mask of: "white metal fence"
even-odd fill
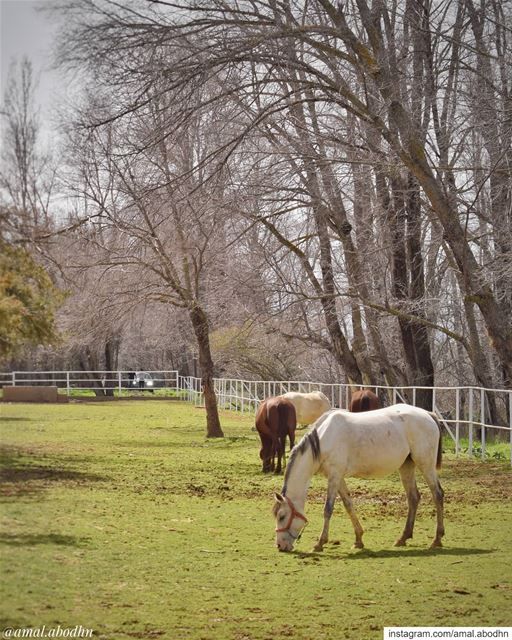
[[[98,395],[123,396],[135,391],[147,391],[164,395],[170,392],[179,392],[178,380],[179,376],[177,371],[22,371],[14,371],[7,373],[0,373],[0,386],[56,386],[70,396],[91,392]]]
[[[379,396],[384,405],[405,402],[416,405],[421,395],[428,391],[431,402],[430,409],[436,413],[454,442],[456,455],[465,450],[470,455],[480,455],[484,460],[487,456],[487,441],[491,439],[509,443],[511,464],[512,460],[512,391],[471,387],[395,387],[377,386],[372,388]],[[179,375],[178,371],[153,371],[145,372],[123,371],[46,371],[28,372],[15,371],[0,374],[0,385],[55,385],[71,396],[92,391],[98,395],[127,396],[134,392],[149,391],[159,395],[177,395],[187,401],[201,405],[203,401],[200,378]],[[256,381],[233,379],[215,379],[215,389],[219,406],[225,409],[254,414],[259,403],[266,397],[280,395],[289,391],[308,392],[319,389],[329,398],[333,407],[348,408],[352,391],[359,387],[345,384],[330,384],[301,381]],[[146,382],[142,382],[140,373],[147,374]]]
[[[454,443],[455,451],[457,455],[464,450],[470,455],[481,455],[482,459],[487,458],[487,442],[490,437],[494,440],[508,442],[510,449],[510,460],[512,466],[512,391],[508,390],[486,389],[478,387],[397,387],[375,386],[370,387],[381,399],[384,406],[401,402],[417,405],[421,392],[427,391],[431,397],[431,404],[428,408],[436,413]],[[352,392],[360,387],[344,384],[332,384],[298,381],[254,381],[234,379],[215,379],[215,390],[220,407],[244,413],[255,413],[258,404],[266,397],[280,395],[289,391],[310,392],[316,390],[322,391],[330,400],[333,407],[348,409]],[[198,404],[202,403],[201,378],[179,376],[179,386],[188,401]]]

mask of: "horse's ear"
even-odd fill
[[[278,494],[276,491],[275,496],[276,501],[281,503],[285,501],[284,497],[279,493]]]

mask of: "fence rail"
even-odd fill
[[[130,391],[144,391],[165,393],[179,390],[178,380],[179,376],[178,371],[116,371],[15,371],[7,373],[0,373],[0,386],[56,386],[70,396],[82,392],[93,392],[98,395],[125,395]]]
[[[384,405],[400,402],[417,405],[421,392],[428,392],[431,397],[431,404],[428,408],[437,415],[448,434],[454,442],[456,456],[462,452],[462,440],[467,441],[467,453],[471,456],[478,454],[485,460],[487,442],[491,433],[495,439],[508,441],[510,452],[510,461],[512,467],[512,391],[467,386],[463,387],[406,387],[368,386],[380,397]],[[352,392],[361,387],[356,385],[317,383],[306,381],[255,381],[235,379],[214,379],[215,389],[219,407],[245,413],[255,413],[258,405],[266,397],[280,395],[289,391],[308,392],[316,390],[322,391],[329,399],[333,407],[348,409]],[[202,405],[201,379],[194,377],[179,377],[180,388],[186,392],[186,400]]]
[[[510,458],[512,466],[512,391],[467,386],[463,387],[400,387],[374,386],[370,388],[380,397],[384,405],[402,402],[417,405],[420,399],[424,402],[426,392],[431,404],[428,408],[436,413],[447,432],[454,442],[457,456],[462,450],[462,440],[467,441],[467,451],[469,455],[479,454],[485,460],[487,441],[491,438],[508,441],[510,448]],[[70,395],[89,390],[99,395],[129,395],[130,391],[149,390],[164,395],[178,394],[183,399],[198,405],[203,403],[200,377],[180,376],[178,370],[137,372],[131,371],[98,371],[94,372],[74,371],[16,371],[0,374],[0,386],[17,385],[55,385]],[[214,382],[218,403],[221,408],[247,413],[255,413],[258,405],[266,397],[280,395],[289,391],[308,392],[316,390],[322,391],[329,399],[333,407],[348,409],[352,391],[360,387],[355,385],[318,383],[306,381],[260,381],[218,378]],[[148,377],[143,381],[142,373]]]

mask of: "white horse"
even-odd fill
[[[311,424],[317,420],[322,414],[332,408],[329,400],[325,394],[319,391],[315,391],[310,393],[288,392],[281,396],[292,402],[296,411],[297,424],[301,424],[306,425]]]
[[[322,416],[313,427],[292,450],[288,463],[281,494],[276,493],[273,512],[276,517],[276,545],[280,551],[291,551],[307,520],[303,512],[311,477],[319,471],[328,478],[327,496],[324,509],[324,526],[314,550],[321,551],[328,538],[330,520],[338,492],[352,522],[355,534],[355,548],[363,548],[363,529],[358,519],[345,481],[345,477],[372,478],[385,476],[398,470],[407,495],[408,513],[404,531],[394,546],[404,546],[407,539],[412,538],[415,518],[420,497],[415,478],[415,467],[419,468],[432,493],[437,513],[437,529],[431,547],[442,547],[441,539],[444,534],[443,511],[443,493],[436,470],[440,468],[442,455],[440,426],[434,415],[422,409],[404,404],[397,405],[364,413],[350,413],[339,410],[333,410]]]

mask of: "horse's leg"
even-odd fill
[[[322,531],[319,539],[314,548],[315,551],[322,551],[324,544],[328,542],[329,526],[330,521],[334,508],[335,501],[339,488],[339,479],[331,476],[328,481],[327,495],[324,507],[324,522]]]
[[[286,456],[286,439],[288,435],[290,443],[290,452],[293,447],[295,443],[295,420],[294,415],[292,416],[288,413],[286,427],[282,437],[282,447],[283,463],[285,467],[287,463]]]
[[[278,440],[272,434],[271,451],[271,468],[270,470],[277,473],[275,463],[276,458],[278,454],[278,449],[279,445]]]
[[[266,434],[260,432],[260,437],[262,445],[260,452],[260,457],[262,460],[262,473],[268,473],[271,469],[272,443],[272,442],[270,437]]]
[[[260,458],[262,461],[262,472],[265,473],[267,469],[265,450],[264,446],[263,445],[260,451]]]
[[[287,418],[287,433],[289,438],[290,444],[290,451],[294,447],[295,441],[295,433],[297,425],[296,416],[295,410],[294,409],[288,413]],[[285,438],[285,445],[286,443],[286,436]]]
[[[283,464],[283,468],[285,468],[287,463],[286,454],[286,432],[282,435],[280,446],[281,444],[281,453]]]
[[[290,450],[294,447],[295,443],[295,425],[291,426],[293,427],[289,427],[288,432],[289,439],[290,443]]]
[[[262,434],[264,433],[259,432],[260,439],[261,441],[260,458],[262,461],[262,472],[265,473],[267,469],[266,458],[266,437]]]
[[[400,538],[395,542],[395,546],[405,546],[407,540],[413,537],[413,531],[418,504],[420,500],[420,494],[417,488],[415,473],[416,466],[412,459],[408,457],[399,470],[403,486],[406,492],[408,504],[408,513],[405,528]]]
[[[349,490],[343,478],[340,483],[339,492],[346,510],[352,522],[355,534],[355,540],[353,548],[363,548],[362,536],[364,532],[355,512]]]
[[[272,406],[268,408],[267,419],[267,424],[269,432],[269,436],[271,441],[270,452],[271,450],[271,460],[270,471],[275,471],[275,459],[278,452],[278,445],[279,423],[279,415],[277,406]]]
[[[280,474],[282,470],[282,462],[284,447],[284,443],[283,439],[279,436],[276,441],[277,466],[275,472],[276,474]]]
[[[437,521],[436,534],[430,548],[442,547],[442,542],[441,540],[444,535],[444,492],[441,486],[435,467],[433,467],[428,470],[423,469],[420,467],[422,473],[431,491],[436,508]]]

